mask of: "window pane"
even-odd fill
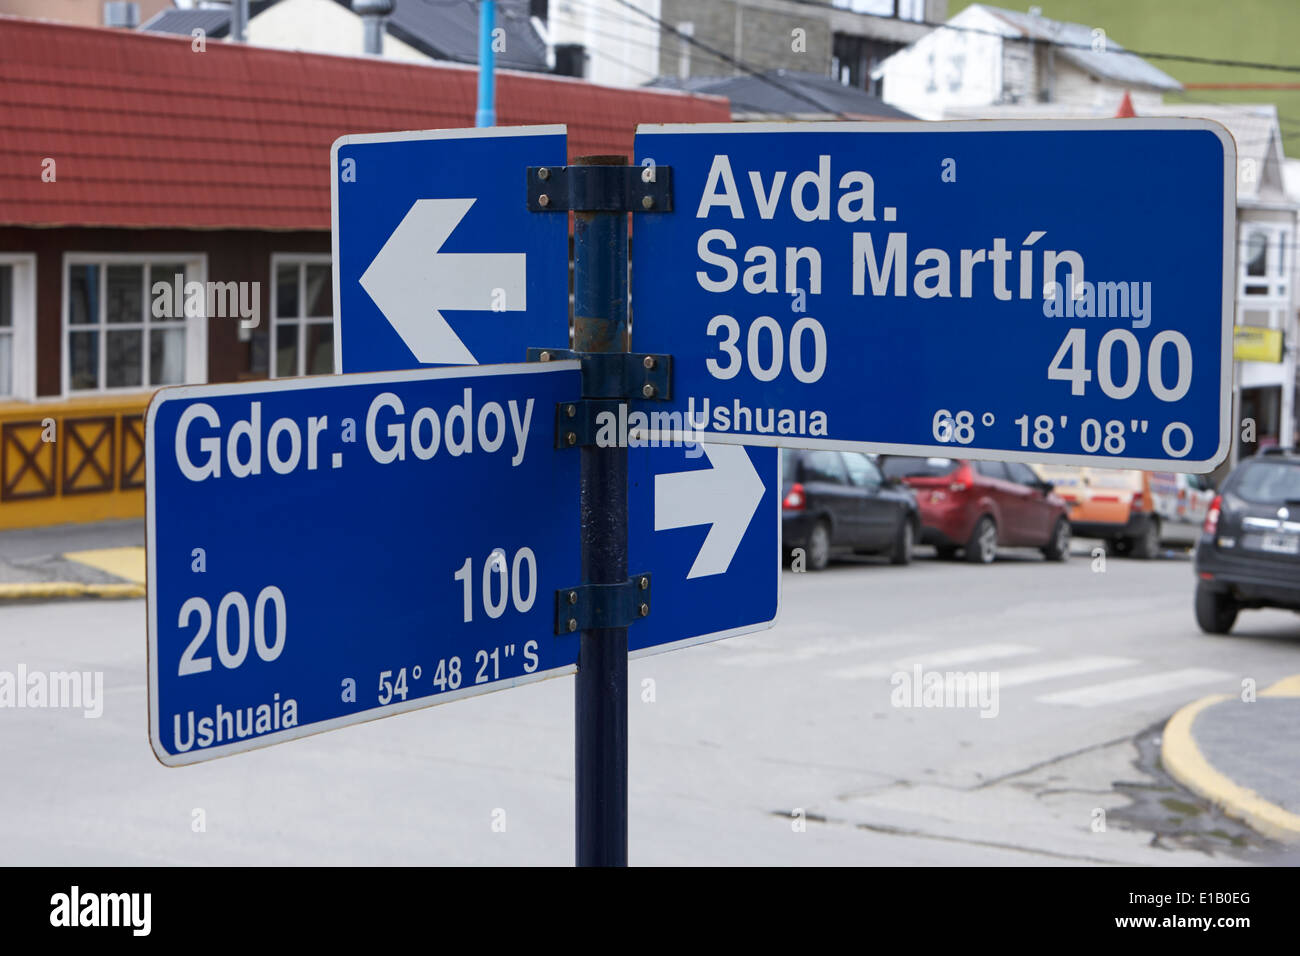
[[[1246,271],[1247,275],[1256,276],[1266,276],[1266,265],[1268,240],[1266,234],[1261,232],[1253,232],[1247,238],[1245,253]]]
[[[13,334],[6,332],[0,332],[0,396],[7,396],[13,394]]]
[[[811,451],[806,454],[803,463],[803,475],[805,480],[830,482],[840,484],[847,484],[847,478],[844,465],[839,453],[834,451]]]
[[[1001,480],[1009,480],[1005,466],[1002,462],[988,461],[977,461],[973,463],[976,471],[984,477]]]
[[[305,326],[306,346],[306,374],[332,374],[334,370],[333,345],[333,325],[329,323],[310,323]]]
[[[149,301],[149,318],[154,319],[153,302],[160,297],[166,308],[160,308],[161,315],[158,320],[163,321],[182,318],[184,314],[184,301],[185,269],[184,263],[154,263],[149,266],[148,293]],[[167,292],[155,296],[155,286],[159,283],[164,283],[167,287]],[[176,289],[178,280],[181,292],[180,298],[177,302]]]
[[[185,329],[168,328],[150,330],[150,386],[179,384],[184,381]]]
[[[107,272],[106,319],[108,323],[141,323],[143,319],[142,285],[143,279],[143,267],[134,265],[110,265]]]
[[[275,326],[275,376],[280,377],[298,376],[297,350],[298,323],[285,323]]]
[[[308,264],[306,268],[307,317],[332,317],[332,295],[331,266],[327,264],[314,265]]]
[[[13,324],[12,315],[13,302],[12,297],[12,281],[13,267],[8,265],[0,265],[0,328],[11,328]]]
[[[845,452],[843,456],[848,469],[850,480],[856,486],[866,488],[875,488],[881,484],[881,476],[874,463],[865,455],[859,453]]]
[[[295,318],[299,316],[298,286],[299,270],[298,265],[286,265],[282,264],[277,267],[276,274],[276,292],[275,296],[276,310],[275,315],[279,318]]]
[[[88,332],[72,332],[69,336],[69,352],[70,386],[72,390],[95,389],[99,384],[98,373],[99,333],[94,331]]]
[[[106,366],[107,386],[111,388],[128,387],[135,387],[143,384],[142,368],[142,352],[143,332],[139,330],[127,330],[123,331],[108,331],[107,336],[107,362]]]
[[[95,265],[75,265],[70,268],[69,291],[69,320],[71,324],[96,324],[99,320],[99,267]]]
[[[152,263],[149,267],[150,272],[149,283],[151,293],[154,284],[163,281],[174,288],[178,275],[183,289],[186,280],[185,273],[185,264],[180,262],[173,263]]]

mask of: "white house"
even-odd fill
[[[891,105],[927,120],[946,119],[952,110],[1039,103],[1099,109],[1112,116],[1126,91],[1138,111],[1161,104],[1163,93],[1181,90],[1181,83],[1139,57],[1125,52],[1099,28],[1051,20],[1038,15],[974,4],[882,62],[872,74],[883,80],[883,98]]]

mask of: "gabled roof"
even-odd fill
[[[1094,28],[1087,25],[1050,19],[1026,13],[976,3],[948,22],[959,22],[972,10],[980,10],[1006,23],[1011,29],[1011,34],[1030,39],[1066,44],[1056,49],[1056,55],[1094,76],[1117,84],[1148,87],[1163,90],[1181,90],[1182,86],[1177,80],[1138,56],[1125,52],[1123,47],[1107,36],[1104,50],[1094,51]]]
[[[653,88],[667,88],[727,97],[731,103],[733,119],[777,115],[803,118],[810,116],[843,116],[854,119],[915,119],[911,115],[885,103],[877,97],[859,88],[844,85],[829,77],[805,72],[778,69],[765,72],[762,78],[751,75],[716,77],[691,77],[684,80],[674,77],[659,77],[646,85]]]
[[[478,63],[478,3],[474,0],[398,0],[392,13],[387,17],[386,32],[433,59],[464,63]],[[505,68],[539,71],[548,70],[546,45],[531,23],[528,0],[496,0],[496,26],[503,31],[504,49],[496,54],[497,66]],[[208,37],[228,36],[231,18],[229,9],[166,10],[139,27],[143,31],[189,35],[197,28],[204,29]],[[250,24],[263,11],[279,0],[253,0],[250,11]],[[351,12],[351,0],[331,0]],[[360,36],[361,25],[358,17],[357,31]]]
[[[1290,203],[1285,194],[1283,167],[1285,160],[1277,111],[1275,104],[1213,104],[1179,103],[1144,107],[1138,112],[1138,116],[1163,116],[1190,117],[1211,119],[1226,127],[1236,143],[1237,155],[1237,191],[1239,204],[1282,202]]]
[[[387,32],[436,59],[476,64],[478,60],[478,29],[479,7],[477,0],[398,0],[388,22]],[[547,67],[547,52],[545,43],[531,23],[528,0],[496,0],[495,24],[503,31],[504,49],[496,54],[498,66],[517,69],[545,71]],[[334,0],[346,6],[350,6],[349,0]]]
[[[192,36],[194,30],[202,30],[204,35],[213,38],[223,38],[228,35],[231,21],[230,10],[211,8],[185,9],[172,8],[160,11],[157,15],[141,24],[137,29],[145,31]]]
[[[427,65],[259,48],[218,42],[194,53],[190,38],[0,17],[0,224],[328,230],[330,226],[329,149],[336,137],[351,133],[473,126],[477,69],[456,65]],[[500,125],[568,123],[570,155],[631,153],[637,123],[728,121],[727,101],[664,91],[622,90],[559,77],[503,70],[498,74],[497,109]],[[55,160],[56,182],[42,182],[43,160]]]

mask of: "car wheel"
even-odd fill
[[[1069,558],[1071,534],[1068,522],[1063,518],[1058,518],[1048,544],[1043,547],[1042,551],[1047,560],[1058,561],[1065,561]]]
[[[1131,553],[1134,558],[1149,560],[1154,558],[1159,554],[1160,546],[1160,529],[1158,521],[1153,519],[1148,522],[1142,534],[1129,540],[1131,545]]]
[[[991,517],[984,515],[979,518],[965,547],[965,557],[967,561],[973,563],[988,564],[993,562],[996,556],[998,538],[996,526]]]
[[[911,563],[915,539],[915,532],[912,522],[905,517],[900,526],[890,556],[891,563],[895,565],[906,565]]]
[[[825,569],[829,563],[830,551],[830,532],[828,524],[824,521],[818,521],[814,526],[809,534],[807,551],[808,557],[808,566],[810,570],[819,571]]]
[[[1228,634],[1235,622],[1239,608],[1228,594],[1215,591],[1202,584],[1198,584],[1195,595],[1195,614],[1198,625],[1204,633],[1221,635]]]

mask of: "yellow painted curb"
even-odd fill
[[[0,583],[0,600],[27,599],[42,599],[76,597],[124,598],[141,598],[145,596],[145,588],[143,584],[121,583],[90,583],[61,581],[51,582]]]
[[[1206,759],[1197,745],[1191,731],[1194,720],[1202,711],[1222,701],[1233,699],[1233,695],[1219,694],[1206,697],[1185,706],[1171,717],[1163,732],[1161,749],[1163,766],[1172,776],[1191,790],[1221,808],[1226,815],[1243,821],[1259,832],[1276,839],[1289,842],[1300,841],[1300,816],[1266,800],[1254,791],[1239,785],[1213,767]],[[1259,696],[1300,696],[1300,674],[1277,682]]]
[[[139,585],[144,585],[146,578],[144,548],[139,546],[123,547],[67,552],[62,557],[100,570]]]

